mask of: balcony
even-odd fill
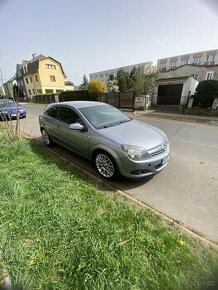
[[[215,65],[215,61],[207,61],[203,64],[207,66],[214,65]]]

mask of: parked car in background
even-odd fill
[[[17,118],[17,115],[20,118],[25,118],[26,116],[26,111],[24,107],[22,105],[18,104],[14,101],[10,99],[0,99],[0,118],[4,120],[7,119],[12,119]]]
[[[51,146],[54,142],[75,152],[93,161],[98,173],[104,178],[110,180],[115,178],[121,175],[130,178],[139,178],[153,175],[162,170],[167,164],[170,153],[170,148],[168,140],[165,134],[160,130],[145,123],[129,117],[119,110],[110,105],[101,102],[79,101],[68,102],[49,104],[44,111],[39,117],[40,128],[43,140],[46,145]]]

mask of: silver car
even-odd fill
[[[56,143],[73,151],[93,161],[98,173],[104,178],[110,180],[116,178],[120,175],[130,178],[139,178],[153,175],[162,170],[167,164],[170,152],[170,148],[168,140],[166,136],[162,131],[143,122],[131,118],[119,110],[110,105],[101,102],[81,101],[68,102],[49,104],[44,111],[39,117],[40,128],[43,140],[46,145],[50,146]]]

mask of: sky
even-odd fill
[[[143,62],[152,61],[155,65],[158,59],[177,55],[206,50],[218,49],[218,0],[79,0],[0,0],[0,21],[1,25],[0,58],[0,68],[6,81],[15,74],[16,63],[21,63],[24,59],[31,60],[34,53],[52,57],[61,63],[65,73],[75,85],[81,85],[84,73],[88,78],[90,73]]]

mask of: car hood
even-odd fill
[[[100,133],[106,137],[107,137],[120,144],[123,144],[139,146],[144,148],[148,150],[156,147],[162,144],[164,140],[164,133],[160,130],[149,125],[143,122],[134,119],[130,121],[119,125],[107,128],[100,129],[99,132]]]

